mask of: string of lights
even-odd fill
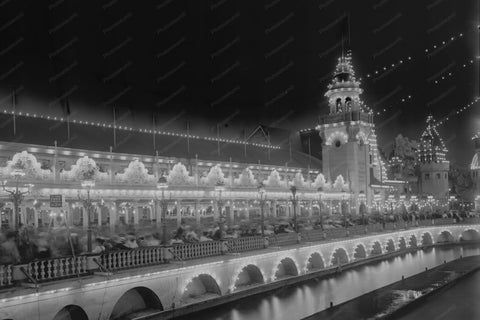
[[[398,61],[384,66],[366,75],[366,79],[375,79],[379,77],[384,73],[392,71],[394,69],[399,67],[403,65],[407,62],[414,60],[412,56],[408,56],[401,59],[397,60]],[[427,57],[432,54],[437,50],[439,50],[442,48],[458,39],[463,37],[463,33],[459,33],[451,36],[449,38],[439,43],[439,45],[435,44],[429,48],[425,48],[424,51],[427,55]]]
[[[438,84],[449,78],[453,76],[455,74],[452,72],[448,72],[447,74],[443,75],[434,81],[434,84]],[[466,69],[468,65],[469,66],[474,64],[474,59],[470,60],[466,63],[463,64],[461,68],[463,68],[460,70]]]
[[[480,99],[479,97],[476,97],[476,98],[467,104],[463,106],[461,106],[457,108],[452,109],[452,111],[446,116],[441,120],[436,122],[435,127],[437,127],[446,123],[447,122],[454,116],[460,115],[462,113],[472,108]]]
[[[395,107],[398,107],[406,103],[407,103],[413,98],[412,95],[408,95],[405,97],[403,97],[399,100],[392,104],[391,104],[387,107],[386,107],[379,111],[376,111],[374,114],[378,116],[383,114],[389,111]]]
[[[101,122],[97,122],[73,119],[69,119],[61,117],[31,113],[17,112],[4,109],[2,113],[18,117],[22,116],[23,117],[36,118],[53,121],[62,122],[68,122],[88,126],[92,126],[111,129],[134,132],[177,137],[211,141],[217,142],[232,143],[252,146],[271,149],[281,149],[280,146],[249,142],[236,139],[231,139],[194,135],[168,131],[162,131],[140,128],[136,128],[129,126],[113,125],[109,123]]]

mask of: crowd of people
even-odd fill
[[[136,229],[132,227],[114,233],[96,229],[92,231],[92,238],[91,251],[88,250],[88,233],[85,229],[61,227],[44,230],[37,229],[32,226],[20,225],[17,230],[5,229],[0,230],[0,264],[10,264],[27,263],[34,260],[85,254],[91,253],[96,254],[114,250],[128,250],[141,247],[160,246],[162,242],[162,236],[160,230],[154,229],[144,230],[140,228]],[[175,244],[192,243],[259,235],[261,231],[258,225],[245,225],[228,228],[225,223],[217,223],[205,228],[188,226],[183,221],[178,229],[167,231],[166,244]],[[294,232],[293,224],[291,222],[277,225],[267,225],[264,230],[265,235],[276,233]]]
[[[92,253],[97,254],[114,250],[128,250],[143,247],[158,246],[162,244],[162,236],[160,230],[155,228],[146,230],[129,226],[125,229],[112,232],[97,229],[93,229],[91,251],[88,250],[88,234],[85,229],[63,227],[45,230],[36,229],[32,226],[20,225],[17,230],[6,229],[0,230],[0,264],[11,264],[26,263],[39,259],[77,255]],[[165,239],[167,243],[172,245],[187,243],[193,243],[226,239],[233,239],[246,236],[255,236],[261,234],[261,228],[259,223],[250,223],[229,227],[224,223],[213,224],[208,227],[190,226],[182,222],[178,228],[167,231]],[[300,220],[295,228],[296,222],[292,219],[281,222],[265,221],[263,234],[267,236],[277,234],[294,232],[295,229],[302,230],[337,228],[349,227],[358,224],[386,223],[388,215],[372,215],[365,219],[360,216],[355,219],[339,216],[336,220],[320,218],[305,220]],[[453,213],[445,215],[432,215],[428,218],[456,218],[460,220],[469,216]],[[406,221],[412,221],[413,215],[393,217],[394,223],[397,218]],[[422,216],[416,218],[421,220]]]

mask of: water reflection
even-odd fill
[[[273,319],[280,320],[290,320],[299,319],[328,308],[331,301],[336,305],[376,289],[400,280],[402,276],[408,277],[441,264],[445,261],[450,261],[461,256],[480,255],[480,247],[476,245],[466,246],[447,246],[418,251],[380,261],[348,271],[334,277],[322,279],[313,279],[299,285],[286,288],[282,288],[270,293],[263,294],[232,303],[185,317],[185,319],[210,320],[248,320],[252,319],[267,320]]]

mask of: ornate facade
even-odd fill
[[[342,202],[350,206],[348,187],[342,184],[328,184],[319,171],[305,168],[220,161],[206,161],[198,159],[177,158],[91,151],[52,146],[53,147],[15,143],[0,143],[1,154],[0,163],[0,177],[8,191],[18,187],[21,192],[30,189],[21,203],[17,221],[37,226],[55,226],[65,224],[87,227],[88,218],[82,202],[87,192],[80,184],[86,179],[95,181],[95,185],[89,192],[94,205],[93,224],[100,226],[114,226],[120,224],[144,225],[159,224],[161,211],[159,201],[163,197],[168,202],[166,217],[171,224],[179,224],[181,220],[191,223],[207,223],[223,219],[230,223],[237,223],[259,216],[258,186],[261,181],[266,187],[266,217],[291,218],[293,214],[290,187],[296,185],[299,198],[296,209],[298,216],[319,216],[321,198],[324,212],[339,212],[342,208]],[[6,192],[0,192],[0,200],[5,203],[2,213],[2,224],[13,224],[13,201]],[[63,200],[61,207],[51,207],[50,195],[61,195]],[[163,193],[157,187],[157,182],[162,175],[166,178],[168,187]],[[25,174],[17,178],[11,174],[20,169]],[[223,186],[222,190],[215,189],[219,185]],[[320,194],[319,187],[324,190]]]
[[[432,116],[428,116],[426,121],[427,125],[426,129],[424,130],[420,139],[420,143],[418,152],[418,156],[420,168],[419,187],[419,192],[425,196],[432,196],[439,199],[447,199],[449,192],[448,176],[449,168],[449,162],[446,158],[447,149],[437,130],[437,125]]]
[[[320,123],[316,128],[319,132],[323,141],[322,150],[323,172],[330,180],[339,175],[345,178],[351,189],[352,195],[356,201],[366,203],[369,208],[372,204],[376,193],[373,186],[381,186],[387,178],[385,168],[378,151],[373,120],[373,113],[363,102],[360,97],[363,91],[360,86],[360,82],[356,79],[354,70],[351,61],[351,54],[339,58],[332,81],[325,95],[327,97],[330,113],[320,117]]]

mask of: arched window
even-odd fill
[[[342,108],[342,103],[341,98],[337,98],[336,103],[336,112],[341,112]]]
[[[346,108],[347,111],[351,110],[352,104],[352,99],[349,97],[348,96],[345,100],[345,104]]]

